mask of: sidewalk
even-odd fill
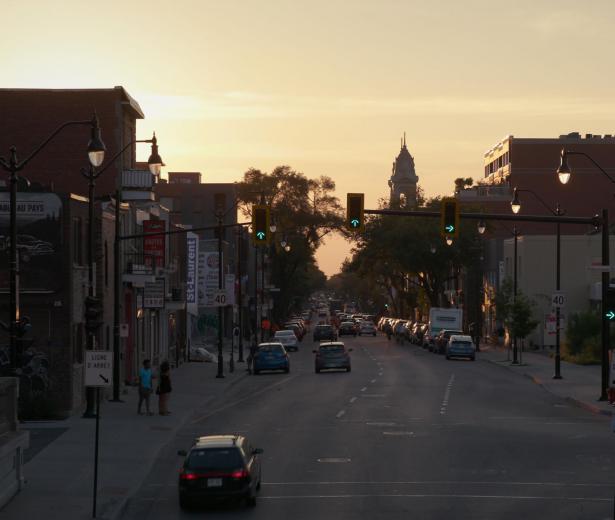
[[[608,416],[614,415],[615,409],[606,401],[599,401],[601,380],[601,367],[597,365],[578,365],[562,361],[560,371],[563,379],[557,380],[552,379],[554,372],[554,359],[542,352],[522,352],[522,365],[512,365],[511,361],[507,360],[507,348],[490,344],[481,345],[481,351],[478,358],[509,369],[523,375],[552,394],[565,400],[574,405],[585,409],[593,413]]]
[[[173,389],[169,406],[172,416],[158,416],[157,396],[152,394],[152,409],[154,416],[137,416],[138,388],[130,388],[128,395],[121,396],[125,403],[101,402],[97,518],[110,519],[118,517],[129,497],[136,491],[154,463],[158,453],[170,440],[197,408],[202,408],[217,399],[228,389],[246,376],[245,363],[236,363],[234,374],[228,374],[228,360],[225,355],[225,379],[216,379],[217,363],[186,363],[171,372]],[[25,465],[26,487],[0,513],[1,520],[44,518],[48,520],[61,519],[79,520],[92,518],[94,448],[95,434],[95,420],[75,416],[65,421],[55,421],[47,427],[69,428]]]

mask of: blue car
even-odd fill
[[[466,357],[474,361],[476,354],[476,348],[471,337],[467,335],[452,335],[449,340],[446,346],[446,359],[450,359],[453,357]]]
[[[264,370],[281,370],[288,374],[290,367],[289,357],[284,347],[281,343],[260,343],[254,358],[253,367],[254,374],[258,374]]]

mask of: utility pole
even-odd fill
[[[222,302],[218,302],[218,362],[216,378],[224,378],[223,359],[223,307],[219,304]],[[222,278],[223,274],[222,261],[222,231],[223,229],[222,214],[219,210],[217,213],[218,221],[218,226],[217,230],[218,236],[218,288],[221,293],[223,287],[223,282]]]
[[[243,236],[243,231],[240,227],[237,231],[237,271],[238,289],[237,293],[238,303],[238,325],[239,329],[238,348],[238,362],[244,362],[243,351],[243,327],[242,304],[242,277],[241,262],[242,248],[241,248]]]

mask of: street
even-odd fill
[[[231,387],[223,400],[205,409],[197,409],[169,445],[163,447],[147,478],[125,507],[123,519],[165,519],[206,517],[299,519],[332,518],[405,519],[409,518],[502,519],[534,518],[547,519],[612,519],[614,466],[610,448],[612,437],[609,420],[574,407],[507,369],[485,361],[450,361],[407,343],[402,346],[379,335],[375,337],[341,338],[352,351],[352,372],[314,372],[311,336],[306,336],[297,353],[291,353],[291,374],[277,373],[246,377]],[[218,506],[182,513],[177,500],[178,449],[187,449],[196,436],[235,432],[246,435],[255,446],[263,448],[263,485],[254,510],[241,506]]]

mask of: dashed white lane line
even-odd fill
[[[367,389],[367,387],[364,387],[360,389],[361,392],[365,392]]]
[[[376,382],[376,379],[373,379],[369,382],[372,384]]]
[[[455,374],[452,374],[447,384],[443,400],[441,405],[440,414],[445,416],[450,396],[451,389],[455,379]]]
[[[356,395],[355,397],[354,395],[349,401],[350,403],[354,403],[357,399]]]
[[[346,413],[345,410],[340,410],[336,415],[337,418],[340,418]]]

